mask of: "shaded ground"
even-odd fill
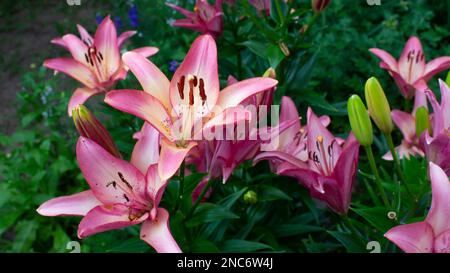
[[[76,23],[91,25],[95,23],[95,13],[105,5],[103,1],[81,0],[81,5],[67,5],[72,0],[54,0],[48,1],[2,0],[0,4],[0,115],[0,133],[8,134],[13,132],[18,123],[15,112],[16,104],[16,93],[21,90],[21,75],[33,65],[40,66],[45,58],[58,55],[61,50],[49,43],[51,39],[62,34],[57,31],[74,32]]]

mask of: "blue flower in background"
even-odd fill
[[[173,73],[178,68],[179,64],[176,60],[173,60],[169,62],[169,71]]]
[[[139,24],[138,17],[138,10],[136,5],[132,5],[128,12],[128,14],[131,26],[135,28],[137,28]]]
[[[103,16],[98,12],[97,12],[95,17],[97,25],[98,25],[102,22],[103,18]]]
[[[122,26],[123,25],[122,20],[119,16],[117,16],[114,18],[114,22],[116,29],[120,29]]]

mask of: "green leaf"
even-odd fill
[[[362,245],[361,241],[357,239],[349,233],[337,231],[328,231],[328,233],[334,237],[337,240],[346,248],[348,252],[355,252],[360,253],[367,252],[364,245]]]
[[[321,228],[323,227],[310,225],[300,224],[283,224],[273,227],[272,231],[274,232],[277,237],[286,237],[298,235],[307,233],[323,231],[325,229]]]
[[[215,253],[220,252],[220,251],[216,245],[212,242],[207,240],[203,240],[201,239],[199,240],[195,240],[192,246],[191,247],[191,252],[196,253]]]
[[[204,223],[218,221],[228,219],[238,219],[239,217],[228,209],[226,207],[210,203],[204,203],[199,206],[191,219],[189,219],[186,223],[188,227],[193,227]]]
[[[140,237],[135,237],[122,241],[118,241],[118,244],[110,248],[105,250],[105,252],[112,253],[142,253],[148,251],[150,247],[143,241],[138,238]]]
[[[357,209],[353,208],[352,210],[363,218],[374,227],[379,231],[383,233],[387,232],[389,229],[393,227],[396,223],[390,220],[387,216],[387,215],[389,211],[384,208],[381,208],[377,207],[375,208],[367,208]]]
[[[268,245],[262,243],[244,240],[232,239],[226,241],[222,244],[221,251],[224,252],[236,253],[255,252],[261,250],[273,250],[273,248]]]
[[[267,185],[263,185],[259,191],[258,192],[258,200],[261,201],[267,201],[282,200],[286,200],[291,201],[292,199],[291,197],[278,188],[271,186]]]
[[[12,247],[12,251],[20,253],[24,252],[28,252],[33,251],[31,247],[36,237],[36,235],[38,227],[38,222],[31,220],[26,220],[18,223],[15,230],[16,230],[16,234],[14,242]]]

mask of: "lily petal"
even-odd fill
[[[253,95],[257,94],[261,92],[269,90],[277,85],[278,81],[267,77],[257,77],[244,80],[228,86],[221,91],[216,105],[224,109],[231,107],[236,106],[246,99]]]
[[[131,163],[137,168],[141,171],[141,173],[145,174],[150,165],[158,162],[159,156],[160,135],[158,131],[150,124],[145,122],[139,134],[138,140],[135,145],[131,157]]]
[[[169,224],[169,214],[164,208],[159,208],[157,214],[157,219],[152,221],[153,220],[148,220],[142,224],[140,235],[141,239],[153,247],[157,252],[162,253],[180,253],[182,252],[178,245],[174,239],[170,231]]]
[[[392,110],[391,114],[393,121],[396,125],[401,131],[405,140],[408,142],[413,142],[416,136],[415,119],[411,114],[398,110]]]
[[[131,37],[135,35],[138,32],[136,31],[126,31],[122,33],[121,33],[117,40],[117,44],[120,49],[126,41]]]
[[[148,169],[146,176],[146,192],[148,196],[152,201],[153,199],[153,207],[151,213],[151,220],[155,219],[158,207],[166,186],[168,182],[167,180],[162,180],[159,175],[158,170],[158,164],[152,164]]]
[[[78,105],[82,105],[88,99],[92,96],[98,93],[98,89],[82,88],[77,88],[72,95],[69,101],[68,108],[68,115],[72,117],[72,110]]]
[[[59,38],[55,38],[51,40],[51,43],[58,45],[68,50],[68,48],[63,38],[61,37],[57,37]]]
[[[46,67],[66,74],[85,85],[86,87],[90,88],[94,88],[97,86],[97,82],[96,77],[88,67],[77,61],[71,58],[56,58],[52,59],[48,59],[44,61],[44,66]]]
[[[420,222],[416,223],[401,225],[395,227],[389,230],[384,236],[394,243],[400,248],[404,251],[408,253],[429,253],[433,252],[434,233],[432,227],[426,222]]]
[[[133,225],[138,224],[144,221],[148,218],[148,212],[141,215],[133,215],[129,207],[121,204],[116,204],[111,206],[98,206],[91,210],[86,215],[81,221],[78,228],[78,236],[80,239],[98,233],[110,230],[124,228]]]
[[[67,34],[62,37],[68,50],[69,50],[74,59],[81,63],[85,65],[88,65],[88,61],[86,59],[86,55],[88,52],[88,46],[84,43],[76,36],[72,34]]]
[[[145,200],[145,179],[143,174],[131,164],[123,160],[113,156],[92,140],[82,137],[80,137],[77,143],[76,151],[77,159],[82,173],[97,199],[106,205],[110,205],[119,203],[131,205],[138,201]]]
[[[217,57],[217,51],[216,44],[212,36],[208,35],[200,35],[193,43],[184,60],[175,72],[170,83],[170,100],[174,109],[178,115],[185,111],[185,107],[192,107],[195,109],[204,109],[200,112],[205,116],[216,104],[219,94],[219,83]],[[194,77],[196,77],[196,82]]]
[[[92,45],[94,41],[94,39],[92,37],[85,28],[81,25],[77,24],[77,28],[81,38],[81,40],[86,42],[87,44]]]
[[[148,122],[163,135],[172,140],[170,129],[172,125],[171,117],[170,117],[162,103],[155,97],[145,92],[136,90],[114,90],[108,92],[105,98],[105,102],[109,105],[121,111],[132,114],[145,120]]]
[[[42,204],[37,210],[40,215],[47,216],[83,216],[87,214],[90,210],[102,204],[94,195],[91,190],[87,190],[82,192],[67,196],[64,196],[51,199]]]
[[[98,51],[103,55],[105,64],[103,65],[105,73],[109,76],[114,74],[118,70],[120,63],[120,56],[117,38],[117,34],[116,29],[112,21],[108,15],[100,24],[95,34],[94,43]]]
[[[138,53],[134,52],[127,52],[122,56],[123,61],[130,69],[136,77],[145,91],[153,96],[159,100],[169,112],[171,108],[170,103],[168,96],[169,89],[170,83],[166,76],[150,61],[143,56]]]
[[[393,71],[398,71],[398,66],[397,62],[394,57],[387,52],[381,49],[376,48],[372,48],[368,50],[382,60],[381,61],[380,66],[383,68]]]
[[[160,176],[162,180],[167,180],[173,176],[177,171],[190,150],[198,144],[194,142],[190,142],[184,147],[177,147],[177,145],[165,139],[162,139],[161,148],[160,158],[158,167],[158,171]]]
[[[231,129],[233,129],[233,131],[227,131],[228,134],[234,132],[234,124],[235,125],[244,121],[247,121],[251,119],[251,112],[246,109],[241,105],[234,107],[230,107],[219,113],[205,123],[202,128],[202,131],[196,132],[194,135],[194,139],[200,139],[200,133],[210,133],[213,129],[214,131],[228,129],[231,127],[228,125],[232,125]]]
[[[449,199],[450,193],[450,182],[448,177],[444,171],[438,166],[431,162],[429,164],[429,172],[430,178],[432,185],[432,203],[426,220],[433,228],[435,234],[439,234],[450,228],[450,203]]]
[[[407,42],[400,57],[398,64],[400,73],[403,77],[409,84],[413,84],[417,80],[423,76],[425,69],[425,59],[424,54],[420,40],[417,37],[411,36]]]
[[[283,96],[281,102],[280,118],[279,116],[280,123],[287,121],[294,120],[299,120],[285,130],[279,137],[279,147],[284,147],[293,141],[301,129],[300,118],[297,110],[295,104],[290,97]]]
[[[147,46],[148,47],[143,47],[134,49],[130,52],[134,52],[139,54],[145,57],[149,57],[155,55],[159,50],[159,49],[155,47],[151,47]]]
[[[442,71],[446,70],[450,68],[450,57],[444,56],[446,57],[440,57],[432,60],[426,64],[426,66],[423,78],[427,81],[429,80],[435,75]]]

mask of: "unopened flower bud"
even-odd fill
[[[279,42],[279,46],[281,50],[285,56],[289,56],[290,54],[290,53],[289,49],[285,43],[281,42],[280,44]]]
[[[276,79],[276,74],[275,70],[271,67],[269,68],[264,72],[263,77],[267,77],[269,78]]]
[[[381,86],[379,82],[375,77],[371,77],[371,78],[367,80],[365,87],[365,97],[370,115],[377,126],[383,133],[388,134],[392,132],[393,128],[393,124],[391,116],[391,111],[389,103]]]
[[[353,95],[349,98],[347,107],[348,109],[348,114],[351,127],[354,134],[359,143],[364,146],[370,146],[373,142],[373,137],[371,121],[367,111],[361,99],[358,95]]]
[[[448,73],[445,81],[448,86],[450,86],[450,70]]]
[[[95,142],[116,157],[121,158],[121,155],[108,131],[106,129],[84,105],[77,105],[72,111],[72,116],[77,130],[81,136],[88,138]]]
[[[431,135],[430,129],[431,130],[429,114],[427,108],[423,106],[422,106],[418,108],[417,109],[415,115],[415,117],[416,135],[420,138],[421,134],[426,130],[428,130]]]
[[[245,193],[243,198],[245,203],[249,204],[253,204],[257,203],[258,199],[257,194],[255,191],[250,190]]]
[[[312,0],[312,9],[317,13],[319,13],[323,11],[331,2],[331,0]]]

